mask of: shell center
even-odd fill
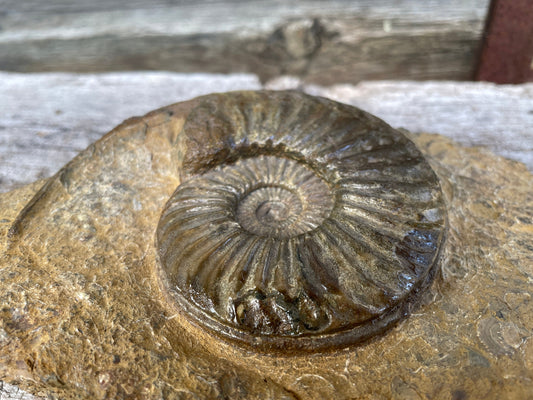
[[[289,215],[289,209],[286,204],[280,201],[273,200],[275,201],[267,201],[263,203],[257,208],[256,213],[258,220],[268,224],[285,221]]]
[[[318,227],[332,210],[334,201],[331,191],[327,183],[305,164],[292,160],[279,157],[267,156],[261,156],[256,158],[244,159],[221,170],[220,175],[227,177],[235,173],[237,179],[243,176],[252,178],[235,190],[239,191],[245,189],[236,197],[235,220],[242,228],[250,233],[258,236],[280,238],[288,238],[308,232]]]
[[[245,196],[239,204],[237,211],[237,220],[243,228],[252,233],[262,236],[284,236],[287,232],[291,231],[291,226],[299,219],[303,209],[302,202],[299,195],[293,191],[278,185],[272,185],[255,189]]]

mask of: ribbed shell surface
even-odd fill
[[[354,107],[294,92],[238,92],[205,96],[188,115],[178,139],[176,158],[182,182],[167,203],[157,229],[157,244],[161,271],[174,299],[187,318],[218,336],[263,351],[313,351],[338,348],[359,342],[382,332],[394,322],[406,315],[433,277],[445,233],[446,213],[438,180],[428,163],[408,138],[379,119]]]

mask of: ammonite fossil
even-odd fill
[[[438,179],[415,145],[401,133],[380,120],[356,108],[294,92],[243,92],[204,97],[188,115],[176,144],[176,157],[181,183],[166,204],[157,229],[157,243],[162,281],[187,318],[219,336],[262,350],[317,350],[345,346],[372,337],[409,312],[419,294],[431,281],[445,233],[446,214]]]
[[[172,398],[231,399],[334,399],[385,398],[477,399],[526,398],[533,391],[533,320],[531,316],[532,176],[524,167],[478,150],[463,148],[438,135],[402,133],[356,108],[296,92],[264,92],[214,94],[171,105],[137,118],[130,119],[87,148],[51,178],[0,196],[0,378],[26,389],[62,399]]]

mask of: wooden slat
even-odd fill
[[[342,0],[289,2],[284,0],[253,1],[237,0],[214,1],[124,0],[77,2],[62,0],[41,1],[4,0],[0,5],[0,70],[27,72],[48,71],[93,72],[131,70],[165,70],[183,72],[208,72],[213,73],[250,72],[259,76],[262,81],[284,74],[298,75],[308,83],[329,84],[346,82],[353,83],[368,79],[472,79],[489,0],[401,0]]]
[[[188,75],[152,72],[148,73],[74,74],[30,74],[0,73],[0,191],[5,191],[51,175],[80,151],[125,119],[142,114],[165,105],[207,93],[243,89],[261,89],[261,84],[254,75]],[[533,171],[533,84],[513,86],[500,86],[484,83],[430,82],[366,82],[355,86],[347,85],[328,87],[306,86],[298,79],[279,79],[268,84],[269,88],[286,89],[302,87],[310,93],[329,97],[358,106],[382,118],[393,126],[406,128],[414,132],[423,131],[445,134],[466,145],[485,146],[498,154],[524,162]]]
[[[254,75],[185,75],[166,73],[130,73],[95,75],[57,74],[17,74],[0,72],[0,157],[0,191],[4,191],[51,175],[80,151],[127,118],[144,114],[159,107],[208,93],[242,89],[260,89],[260,83]]]

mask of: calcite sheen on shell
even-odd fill
[[[163,210],[185,176],[175,168],[177,161],[192,156],[187,166],[209,174],[224,170],[223,161],[233,168],[253,168],[247,163],[254,162],[267,170],[278,163],[277,154],[257,150],[259,161],[238,161],[232,154],[218,153],[213,166],[202,159],[202,147],[210,143],[197,142],[198,148],[177,146],[191,111],[204,104],[201,98],[170,106],[124,123],[83,152],[54,177],[0,196],[0,376],[4,379],[34,393],[65,399],[141,398],[322,399],[326,398],[419,399],[524,399],[533,392],[532,286],[533,274],[533,176],[521,165],[475,149],[465,149],[438,135],[407,135],[419,149],[408,149],[416,164],[419,150],[434,171],[443,198],[427,198],[426,202],[436,202],[421,214],[434,222],[447,213],[447,233],[433,277],[416,292],[416,301],[408,302],[399,321],[358,342],[320,347],[308,352],[276,345],[274,351],[217,334],[198,317],[190,317],[189,312],[209,312],[209,302],[183,309],[162,262],[157,229]],[[335,205],[330,178],[321,168],[294,155],[284,165],[311,176],[307,183],[319,196],[308,200],[290,186],[266,185],[254,188],[232,214],[247,231],[270,239],[274,232],[286,239],[288,229],[278,230],[279,224],[292,224],[292,215],[300,215],[309,202],[323,202],[322,211],[309,213],[307,225],[292,225],[297,235],[306,235],[329,217]],[[250,328],[237,303],[235,323],[243,322],[249,335],[271,335],[268,324]],[[313,337],[313,324],[295,330],[279,328],[283,335]],[[329,320],[310,311],[320,327]],[[242,99],[255,99],[256,94],[244,93]],[[441,200],[446,210],[438,211]],[[216,100],[225,103],[224,94]]]

